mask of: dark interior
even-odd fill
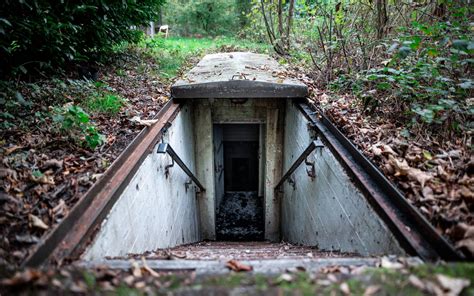
[[[240,142],[228,141],[224,141],[224,185],[225,191],[258,191],[258,142],[252,141],[244,141]]]
[[[214,156],[223,158],[223,164],[224,180],[223,184],[217,186],[223,186],[223,198],[217,211],[216,224],[217,240],[238,240],[242,241],[258,240],[262,240],[264,231],[263,198],[258,196],[259,173],[259,125],[253,124],[227,124],[222,126],[222,137],[223,155]]]

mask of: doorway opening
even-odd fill
[[[263,195],[260,190],[262,151],[261,125],[257,124],[214,124],[214,144],[216,208],[216,240],[239,241],[254,241],[263,240],[264,234],[264,212]]]

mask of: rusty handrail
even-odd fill
[[[293,173],[299,166],[302,162],[306,160],[307,156],[311,153],[317,148],[323,148],[324,146],[320,141],[316,140],[313,140],[309,145],[295,161],[292,165],[280,180],[276,186],[275,185],[274,190],[277,191],[284,183],[284,182],[288,180]]]
[[[191,171],[184,163],[174,150],[172,148],[170,144],[166,143],[159,143],[157,151],[157,153],[162,154],[168,153],[174,162],[176,162],[183,170],[192,180],[199,188],[201,192],[204,192],[205,190],[204,186],[202,185],[196,177]]]

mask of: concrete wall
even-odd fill
[[[199,224],[196,195],[194,186],[191,186],[187,191],[184,184],[190,179],[176,163],[170,170],[169,178],[165,178],[165,166],[172,163],[168,154],[156,154],[156,146],[153,152],[148,156],[108,215],[95,239],[84,255],[84,259],[89,260],[99,259],[108,256],[121,256],[130,253],[141,253],[146,251],[199,241]],[[168,142],[191,170],[195,172],[194,145],[192,115],[190,106],[184,106],[164,136],[164,141]]]
[[[328,250],[357,253],[361,255],[402,254],[402,250],[391,233],[383,222],[371,208],[362,194],[351,182],[344,170],[327,148],[314,151],[307,159],[315,162],[316,178],[313,180],[307,175],[304,162],[292,175],[296,183],[294,188],[286,182],[282,199],[282,235],[283,239],[292,243],[317,246],[322,250]],[[313,139],[313,132],[308,129],[308,121],[292,103],[288,101],[286,110],[284,140],[283,173],[285,173],[292,164],[308,146]]]

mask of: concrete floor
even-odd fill
[[[328,258],[345,257],[357,257],[357,254],[334,252],[327,252],[321,251],[313,247],[292,245],[288,243],[275,243],[264,241],[239,242],[223,241],[206,241],[197,243],[179,246],[172,248],[160,249],[142,254],[130,254],[125,258],[140,258],[143,256],[148,259],[170,259],[193,260],[228,260],[232,259],[241,260],[257,260],[280,259]],[[113,259],[122,259],[126,257],[113,257]]]

